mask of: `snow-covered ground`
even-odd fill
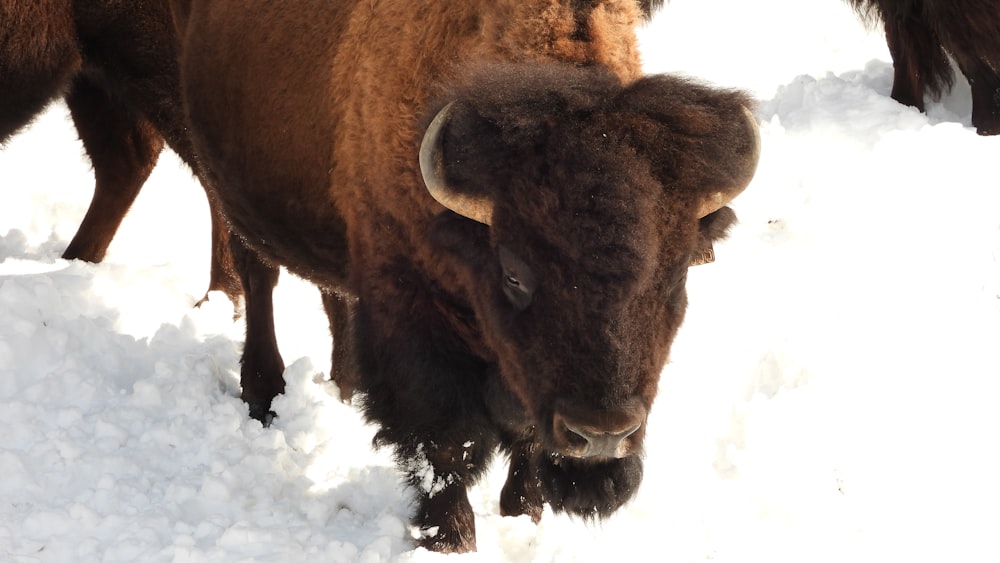
[[[636,500],[600,526],[546,513],[541,524],[497,515],[502,468],[473,491],[480,553],[453,557],[461,561],[677,561],[777,562],[1000,561],[1000,457],[996,435],[1000,427],[1000,138],[979,138],[969,126],[970,105],[965,84],[924,115],[890,100],[891,66],[881,33],[867,31],[841,0],[672,0],[641,36],[650,72],[677,72],[751,90],[759,99],[763,157],[754,183],[734,204],[741,220],[728,241],[717,246],[717,263],[691,269],[689,313],[665,370],[648,432],[646,479]],[[407,497],[387,453],[370,449],[372,429],[321,380],[329,362],[330,340],[316,289],[285,274],[276,295],[279,341],[287,362],[288,392],[274,403],[281,416],[270,430],[249,419],[236,390],[242,325],[222,295],[198,310],[192,307],[207,285],[209,224],[203,192],[173,155],[166,152],[101,266],[59,260],[89,201],[92,176],[62,106],[56,106],[0,152],[0,553],[0,561],[261,561],[438,562],[446,557],[411,547]]]

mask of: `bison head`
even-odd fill
[[[480,348],[490,352],[501,382],[487,400],[508,447],[527,456],[523,489],[537,487],[539,496],[556,508],[587,516],[607,516],[633,495],[641,477],[641,452],[646,422],[667,355],[686,308],[685,280],[688,267],[735,219],[725,204],[748,185],[757,163],[759,139],[746,94],[709,88],[672,76],[649,76],[627,86],[600,68],[524,64],[476,73],[469,85],[449,93],[452,100],[428,126],[420,152],[424,181],[434,198],[452,212],[439,216],[435,235],[465,274],[468,300],[479,323]]]

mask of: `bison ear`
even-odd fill
[[[631,114],[635,119],[623,120],[631,130],[625,136],[633,138],[638,151],[649,156],[654,173],[665,186],[683,190],[696,199],[696,217],[703,217],[723,207],[748,186],[755,172],[760,152],[760,139],[756,121],[750,112],[755,103],[746,93],[734,90],[715,89],[682,78],[666,75],[654,75],[643,78],[627,87],[619,97],[617,109]]]

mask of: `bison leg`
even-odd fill
[[[475,551],[475,520],[466,492],[484,473],[499,441],[485,404],[484,388],[488,377],[486,364],[470,355],[468,349],[444,329],[444,322],[434,304],[407,294],[408,289],[419,285],[408,281],[404,272],[387,284],[367,283],[358,286],[377,292],[376,307],[365,295],[361,296],[354,325],[358,333],[356,341],[360,368],[359,388],[366,417],[380,426],[375,443],[394,447],[396,460],[416,495],[416,510],[412,522],[419,533],[418,544],[432,551],[458,553]]]
[[[277,283],[279,272],[277,267],[264,263],[255,253],[248,248],[235,236],[231,241],[233,259],[243,285],[246,308],[246,335],[241,363],[241,398],[248,404],[250,416],[268,426],[276,415],[271,409],[272,398],[284,392],[285,383],[283,377],[284,363],[277,345],[273,315],[273,290]]]
[[[542,514],[544,501],[539,484],[538,468],[533,455],[535,444],[533,440],[527,439],[514,444],[511,454],[508,476],[501,492],[500,501],[500,508],[502,516],[513,516],[528,515],[536,524],[540,521]]]
[[[1000,135],[1000,76],[992,72],[982,74],[978,80],[972,84],[973,107],[972,116],[972,123],[980,135]]]
[[[891,97],[899,103],[911,106],[924,111],[923,86],[919,67],[919,54],[915,51],[915,47],[912,43],[913,39],[903,27],[902,22],[890,20],[885,22],[885,30],[887,42],[893,62],[894,73]]]
[[[93,198],[82,223],[63,255],[64,258],[100,262],[126,214],[155,166],[163,146],[163,140],[153,124],[140,115],[125,108],[121,102],[110,98],[105,90],[81,74],[73,83],[66,100],[78,132],[94,168],[96,181]],[[212,246],[211,273],[208,291],[223,291],[235,304],[242,293],[242,286],[234,267],[230,249],[228,227],[213,199],[209,198],[212,223]],[[199,304],[207,299],[206,295]]]
[[[995,135],[1000,134],[1000,74],[992,70],[990,66],[973,57],[956,54],[955,58],[961,70],[970,83],[972,96],[972,123],[980,135]]]
[[[147,120],[127,110],[110,98],[104,90],[81,75],[74,82],[66,100],[80,137],[93,165],[96,181],[93,198],[82,223],[63,255],[67,259],[80,259],[92,262],[100,262],[120,224],[155,165],[163,145],[163,140]]]
[[[925,91],[938,98],[944,89],[951,87],[953,76],[949,60],[933,30],[915,14],[893,18],[887,18],[885,24],[886,40],[893,60],[894,76],[891,97],[900,103],[914,107],[921,111],[925,110],[924,95]]]
[[[476,535],[474,514],[468,498],[467,489],[464,485],[459,484],[446,487],[432,494],[426,494],[420,500],[415,522],[419,532],[418,545],[432,551],[443,553],[464,553],[476,551]]]
[[[47,104],[63,95],[66,84],[80,68],[81,60],[72,20],[70,3],[63,0],[2,0],[0,4],[0,20],[3,30],[0,34],[0,117],[0,145],[31,121]]]
[[[412,522],[418,533],[418,545],[432,551],[447,553],[462,553],[476,551],[475,517],[468,499],[468,490],[483,474],[496,444],[492,434],[468,419],[461,405],[444,405],[429,397],[425,397],[428,406],[437,405],[442,409],[434,420],[419,420],[411,415],[398,417],[405,424],[422,429],[419,434],[411,433],[404,443],[396,444],[396,458],[416,496],[417,509]],[[380,432],[380,443],[385,441],[386,432]]]
[[[341,400],[346,403],[350,403],[359,382],[359,368],[356,358],[354,319],[357,303],[356,297],[333,290],[323,290],[322,295],[322,300],[328,317],[331,333],[333,337],[333,346],[331,362],[331,378],[338,386]]]
[[[468,489],[483,473],[488,452],[474,438],[461,443],[443,443],[426,437],[413,448],[397,448],[397,456],[408,475],[408,481],[417,493],[417,508],[413,523],[418,532],[418,545],[432,551],[447,553],[462,553],[476,551],[475,517],[468,499]]]
[[[241,280],[236,271],[231,250],[230,234],[228,225],[219,208],[210,195],[208,199],[211,215],[212,251],[210,269],[210,281],[206,295],[196,304],[199,306],[209,299],[208,291],[222,291],[236,306],[244,292]]]

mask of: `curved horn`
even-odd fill
[[[438,112],[427,128],[422,139],[419,154],[420,170],[427,190],[435,200],[448,209],[460,215],[487,225],[491,224],[493,205],[489,198],[461,193],[449,188],[444,180],[444,171],[441,131],[448,118],[454,102],[451,102]]]
[[[720,209],[731,201],[747,187],[755,174],[761,150],[761,142],[759,129],[755,117],[747,108],[742,107],[749,130],[751,147],[742,164],[742,169],[735,179],[734,186],[728,190],[715,192],[705,200],[699,210],[697,217],[701,218]]]

